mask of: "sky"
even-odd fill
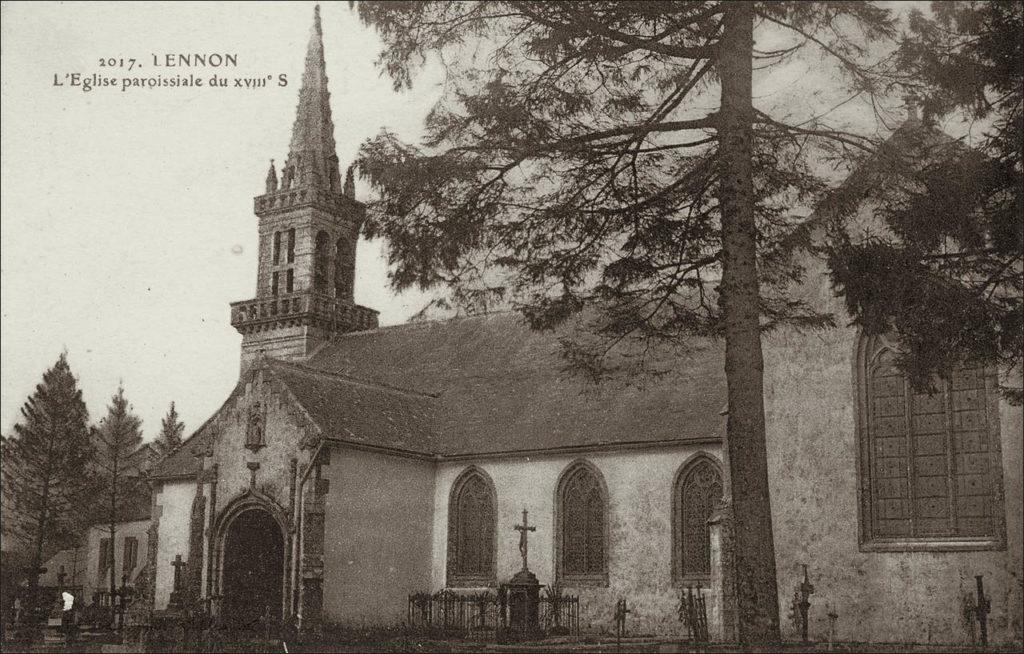
[[[0,226],[0,430],[7,435],[20,416],[20,407],[64,349],[93,419],[99,421],[120,382],[141,419],[146,439],[154,438],[172,399],[190,432],[217,409],[237,380],[241,337],[229,324],[229,303],[255,296],[257,222],[251,200],[262,191],[269,158],[281,163],[286,155],[313,13],[313,3],[2,3],[2,73],[2,134]],[[396,95],[374,66],[379,40],[342,2],[323,4],[323,27],[338,155],[344,167],[354,156],[360,143],[386,126],[408,140],[417,140],[425,112],[437,99],[441,78],[428,69],[413,91]],[[380,311],[381,324],[401,323],[431,299],[415,292],[397,296],[388,289],[381,243],[359,243],[355,301]],[[75,72],[121,78],[194,73],[205,79],[215,73],[246,78],[288,75],[289,85],[260,88],[96,88],[86,93],[63,76]],[[237,53],[236,69],[152,67],[152,53]],[[100,67],[100,59],[136,58],[143,68]]]
[[[19,409],[45,371],[65,349],[94,421],[99,421],[120,382],[142,421],[146,439],[154,438],[172,399],[190,432],[216,411],[237,380],[241,337],[229,324],[229,302],[254,297],[256,277],[257,222],[251,199],[262,191],[269,158],[281,163],[286,157],[314,3],[2,3],[2,7],[0,129],[2,136],[0,215],[0,432],[7,434],[20,416]],[[385,126],[405,141],[418,141],[423,119],[444,88],[440,67],[428,65],[411,90],[398,95],[374,65],[381,42],[343,2],[328,2],[322,9],[326,57],[339,159],[347,167],[361,143]],[[763,109],[794,107],[798,113],[829,105],[840,96],[828,91],[833,73],[813,54],[755,83],[755,102]],[[355,301],[379,311],[382,325],[402,323],[432,299],[417,291],[398,295],[389,290],[382,242],[359,242]],[[214,75],[271,81],[261,88],[120,87],[121,78],[168,78],[191,73],[206,81]],[[238,68],[154,68],[153,57],[169,53],[229,53],[237,56]],[[114,78],[115,86],[89,90],[71,84],[73,73]],[[855,121],[870,113],[852,103],[843,108]],[[900,12],[925,3],[892,4]],[[369,190],[357,181],[357,193],[365,199]],[[124,69],[133,57],[142,68]],[[279,75],[287,75],[288,86],[278,86]],[[758,45],[771,46],[771,33]]]

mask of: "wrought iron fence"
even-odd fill
[[[575,636],[579,634],[579,597],[564,594],[559,586],[551,586],[546,588],[545,594],[540,597],[539,612],[539,620],[542,631],[550,635],[570,635]]]
[[[461,594],[446,589],[436,593],[417,593],[409,596],[408,617],[408,624],[411,628],[437,630],[467,634],[478,632],[493,632],[500,626],[504,611],[497,595],[489,592],[470,594]]]
[[[490,638],[495,636],[498,631],[509,627],[509,607],[506,594],[500,592],[460,593],[446,589],[435,593],[417,593],[409,596],[407,622],[411,629],[438,631],[470,637]],[[554,588],[549,588],[547,592],[538,599],[538,627],[543,633],[551,635],[579,635],[579,597],[567,595]]]

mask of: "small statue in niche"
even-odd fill
[[[255,452],[262,447],[266,445],[265,436],[265,419],[262,406],[259,401],[255,401],[249,408],[249,412],[246,433],[245,447]]]

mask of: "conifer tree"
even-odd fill
[[[154,443],[162,455],[165,455],[181,445],[184,431],[184,425],[180,420],[173,400],[166,415],[162,420],[160,434]]]
[[[107,551],[110,593],[116,591],[115,550],[117,524],[124,521],[127,509],[132,505],[141,489],[139,480],[131,474],[128,459],[142,443],[141,421],[134,413],[124,393],[123,385],[119,385],[98,428],[93,431],[96,448],[95,466],[97,470],[102,499],[99,508],[108,524],[110,546]]]
[[[873,172],[888,181],[875,193],[882,230],[853,239],[838,220],[834,226],[829,254],[834,285],[844,296],[855,321],[869,334],[894,334],[905,349],[897,362],[918,388],[927,388],[936,376],[946,377],[954,366],[966,360],[1000,367],[1003,393],[1018,404],[1022,399],[1020,369],[1024,359],[1024,80],[1024,2],[938,2],[932,4],[931,18],[915,10],[898,51],[896,81],[919,101],[924,111],[922,133],[911,157],[895,151]],[[936,134],[932,120],[958,114],[966,120],[988,122],[981,138],[968,146]]]
[[[21,409],[21,419],[14,427],[14,433],[4,441],[2,455],[5,530],[17,535],[29,547],[30,573],[30,597],[34,597],[40,568],[46,556],[75,543],[85,525],[81,519],[90,486],[87,470],[93,455],[93,445],[89,436],[88,413],[76,380],[68,365],[66,353],[62,353],[54,365],[44,373],[43,379]]]
[[[873,91],[874,78],[861,62],[871,41],[895,37],[889,11],[866,2],[490,2],[358,3],[361,19],[377,28],[384,42],[379,62],[398,88],[409,87],[418,68],[436,54],[446,71],[445,93],[426,119],[424,144],[411,146],[387,131],[362,146],[358,169],[380,195],[364,227],[368,237],[386,236],[395,288],[451,286],[456,300],[496,297],[517,306],[535,329],[551,329],[569,321],[588,322],[589,342],[563,338],[569,363],[600,379],[610,350],[630,344],[680,346],[692,335],[724,337],[728,397],[727,456],[732,490],[739,641],[749,644],[779,640],[778,607],[765,436],[761,331],[784,324],[810,329],[832,325],[831,319],[788,292],[804,272],[790,255],[790,239],[800,219],[793,216],[793,205],[813,203],[824,188],[810,171],[808,153],[872,148],[871,140],[830,127],[817,118],[788,122],[754,105],[752,86],[753,69],[775,65],[807,46],[845,72],[854,91]],[[755,49],[755,28],[787,35],[778,49]],[[502,283],[492,283],[494,269],[502,271]]]

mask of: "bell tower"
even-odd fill
[[[337,334],[378,327],[377,311],[353,303],[353,288],[356,244],[365,213],[364,205],[356,200],[352,167],[348,168],[342,183],[334,137],[325,66],[320,11],[316,6],[289,151],[279,177],[272,159],[265,182],[265,193],[254,198],[254,210],[259,220],[259,248],[256,298],[231,303],[231,323],[243,336],[241,359],[243,370],[260,352],[279,359],[301,359]]]

